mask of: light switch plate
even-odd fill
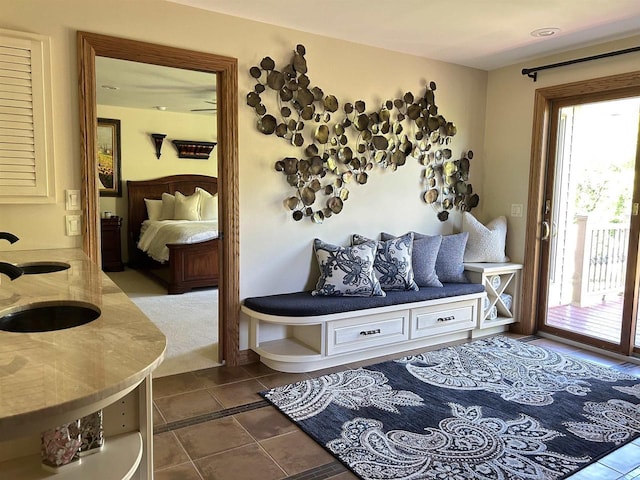
[[[66,202],[65,201],[66,206],[66,210],[80,210],[80,190],[73,190],[67,189],[69,190],[65,190]]]
[[[511,207],[511,217],[522,217],[523,215],[523,204],[512,204]]]
[[[66,229],[66,236],[76,236],[81,235],[81,215],[65,215]]]

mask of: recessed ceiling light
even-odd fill
[[[538,37],[547,37],[552,36],[559,32],[560,30],[559,28],[553,27],[547,27],[543,28],[537,29],[531,32],[531,36]]]
[[[167,109],[167,107],[165,106],[155,106],[154,108],[160,111],[166,111]]]
[[[103,89],[114,90],[119,90],[119,87],[110,85],[103,85],[101,86]]]

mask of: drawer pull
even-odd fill
[[[375,329],[377,330],[362,331],[361,330],[360,335],[366,336],[367,335],[372,335],[381,333],[381,330],[379,329]]]
[[[455,320],[455,316],[451,315],[452,316],[442,317],[437,318],[437,322],[446,322],[451,320]]]

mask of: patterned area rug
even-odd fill
[[[262,392],[263,396],[362,479],[469,479],[488,480],[521,479],[533,480],[565,478],[640,435],[640,378],[534,345],[499,336],[356,369],[331,374]]]

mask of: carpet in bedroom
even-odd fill
[[[127,268],[122,272],[108,272],[108,275],[164,334],[167,338],[167,348],[164,361],[153,373],[154,378],[217,366],[221,364],[217,361],[218,351],[218,289],[201,289],[179,295],[168,295],[165,288],[139,271]]]
[[[640,378],[606,367],[537,346],[498,336],[360,368],[341,371],[265,391],[262,395],[363,480],[432,479],[563,479],[640,435]]]

